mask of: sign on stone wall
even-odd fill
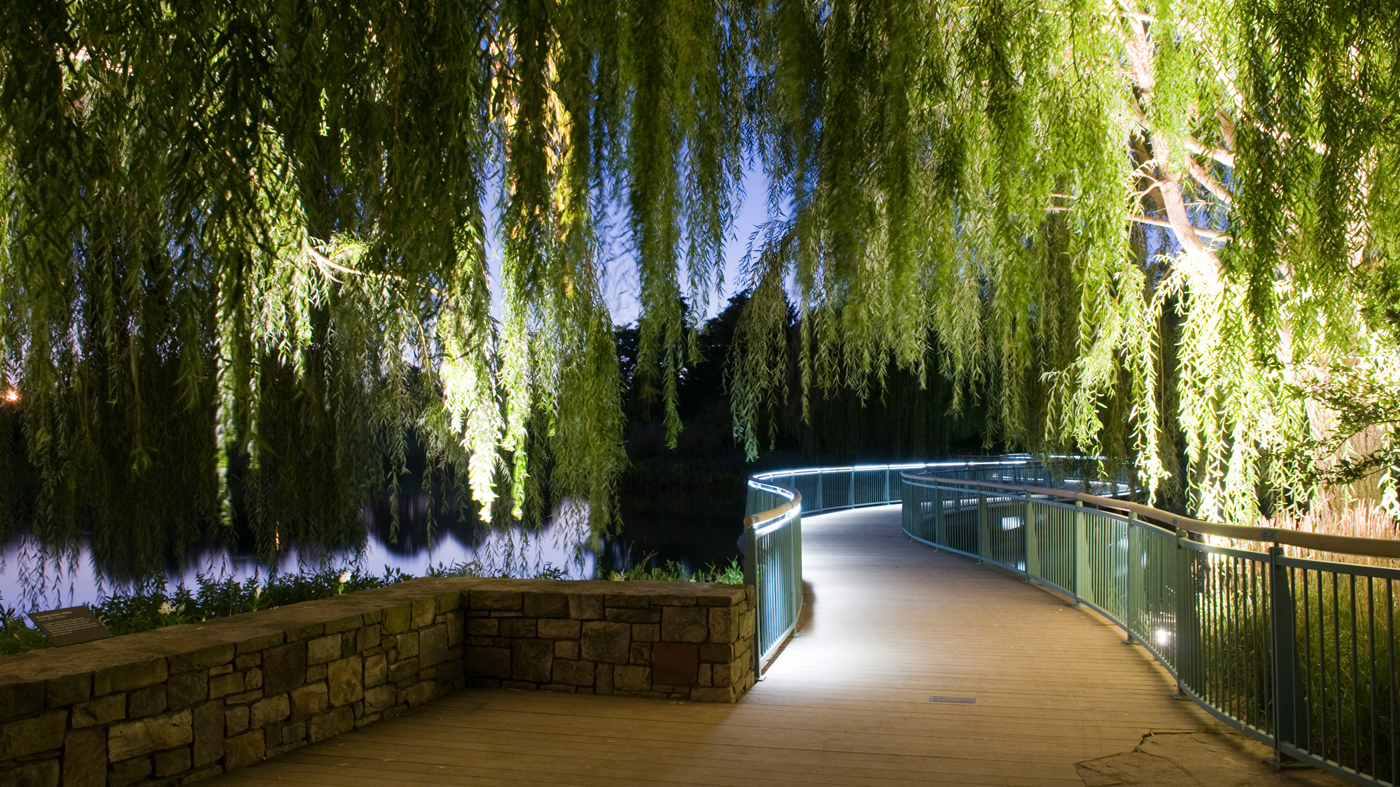
[[[112,635],[86,605],[53,610],[29,613],[29,617],[52,644],[56,646],[66,646],[111,637]]]

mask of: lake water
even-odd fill
[[[596,552],[582,547],[587,541],[587,507],[562,505],[540,533],[492,530],[475,522],[441,518],[431,531],[410,505],[395,537],[391,537],[386,514],[365,508],[365,539],[357,549],[334,551],[288,548],[280,553],[274,571],[282,573],[324,569],[356,569],[380,577],[390,569],[422,577],[432,566],[479,562],[486,573],[530,577],[549,567],[573,579],[590,579],[625,569],[649,558],[651,567],[673,560],[691,571],[713,565],[722,566],[739,556],[737,544],[743,513],[743,496],[710,494],[626,495],[620,500],[624,529]],[[76,551],[59,557],[47,554],[31,537],[18,537],[0,545],[0,605],[22,612],[96,603],[115,590],[129,590],[130,584],[113,581],[94,565],[92,551],[81,541]],[[194,590],[198,574],[217,579],[267,577],[270,568],[251,551],[212,544],[163,567],[170,588],[183,584]]]

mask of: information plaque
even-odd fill
[[[111,637],[112,635],[86,605],[31,613],[29,617],[54,646],[64,646]]]

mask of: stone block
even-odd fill
[[[500,626],[501,636],[511,638],[534,638],[537,634],[537,624],[534,618],[511,618],[500,620]]]
[[[605,612],[604,598],[600,595],[568,594],[567,598],[570,618],[578,620],[599,620],[604,618]]]
[[[389,666],[389,671],[388,678],[390,682],[397,683],[404,680],[417,677],[419,672],[419,662],[417,657],[398,662]]]
[[[661,608],[609,608],[606,614],[607,620],[619,622],[634,623],[658,623],[661,619]]]
[[[316,683],[293,690],[290,695],[290,715],[293,721],[300,721],[324,712],[329,706],[328,686],[324,683]]]
[[[231,664],[224,664],[222,665],[217,665],[206,670],[207,674],[211,677],[226,675],[234,671],[235,667]]]
[[[93,728],[79,730],[70,730],[65,738],[64,746],[62,779],[65,787],[102,787],[106,783],[108,759],[107,754],[107,736],[104,730]]]
[[[125,718],[126,708],[126,694],[110,694],[78,705],[73,708],[73,716],[71,725],[74,729],[103,725]]]
[[[697,683],[699,668],[699,653],[697,645],[674,643],[657,643],[651,647],[652,677],[655,683],[673,686],[690,686]]]
[[[189,747],[182,747],[177,749],[160,752],[154,758],[154,775],[159,778],[173,775],[189,769],[191,761],[191,753]]]
[[[549,682],[552,673],[553,647],[551,641],[538,639],[518,639],[511,642],[512,665],[511,679],[538,683]]]
[[[414,657],[418,655],[419,649],[419,632],[413,631],[397,635],[394,646],[398,653],[398,659],[404,659]]]
[[[0,761],[22,758],[43,751],[62,748],[68,713],[60,710],[47,712],[35,717],[10,722],[0,726]],[[43,684],[39,684],[41,692],[42,697]]]
[[[500,625],[501,619],[497,618],[469,618],[466,623],[466,633],[470,636],[480,636],[491,637],[498,636],[500,632]]]
[[[468,677],[493,678],[509,678],[511,674],[511,652],[509,648],[487,647],[466,647],[464,651],[464,663]]]
[[[474,610],[499,611],[518,611],[523,609],[522,595],[520,592],[495,590],[471,590],[470,595],[470,607]]]
[[[401,604],[384,610],[382,625],[383,635],[393,635],[409,630],[411,622],[411,604]]]
[[[711,676],[712,684],[716,687],[727,687],[732,684],[735,670],[735,666],[731,663],[724,664],[713,664],[711,670]]]
[[[160,658],[102,669],[93,674],[93,696],[100,696],[114,692],[129,691],[165,681],[169,675],[166,658]]]
[[[632,624],[632,637],[634,642],[656,642],[660,640],[660,632],[661,628],[658,622],[649,624]]]
[[[0,684],[0,722],[23,718],[39,713],[45,707],[46,685],[42,680],[24,683],[10,683]]]
[[[697,679],[697,685],[704,687],[708,687],[712,686],[712,675],[711,673],[712,665],[708,664],[700,664],[698,668]]]
[[[735,694],[730,688],[710,688],[698,687],[690,689],[690,698],[692,701],[711,702],[734,702],[736,698]]]
[[[387,678],[387,661],[384,654],[378,653],[366,657],[364,661],[364,684],[366,688],[379,685],[385,682]]]
[[[236,707],[227,707],[224,714],[225,720],[225,736],[230,737],[238,735],[248,730],[250,726],[250,710],[248,706],[238,706]]]
[[[282,631],[250,638],[236,644],[236,653],[241,654],[255,652],[262,652],[283,644],[286,639]]]
[[[250,668],[245,671],[245,688],[249,690],[261,688],[263,679],[261,670],[257,668]]]
[[[645,608],[651,605],[649,597],[643,594],[618,594],[610,593],[605,595],[605,601],[607,608],[611,609],[628,608]]]
[[[649,665],[651,658],[651,643],[635,643],[630,644],[628,663],[634,665]]]
[[[411,626],[415,629],[420,629],[433,624],[436,616],[436,598],[416,599],[412,603],[412,613]]]
[[[356,650],[361,653],[370,650],[379,646],[382,639],[381,626],[377,624],[362,627],[356,631]]]
[[[321,664],[308,667],[305,674],[305,682],[309,683],[326,680],[328,669],[325,664]]]
[[[242,654],[235,658],[234,665],[236,669],[245,670],[253,667],[257,667],[261,666],[262,660],[262,654],[259,652]]]
[[[556,660],[553,665],[553,679],[555,683],[573,686],[592,686],[595,679],[595,666],[592,662],[582,661],[570,661]]]
[[[340,634],[316,638],[308,642],[307,649],[307,662],[308,666],[326,663],[341,657],[342,639]]]
[[[264,730],[265,737],[269,743],[275,735],[279,745],[284,746],[299,744],[305,740],[307,732],[307,725],[305,721],[295,721],[272,726]]]
[[[344,706],[308,720],[308,740],[313,743],[322,740],[350,731],[354,724],[354,715],[350,706]]]
[[[460,612],[453,612],[444,616],[448,632],[448,645],[452,646],[461,644],[464,634],[464,618]]]
[[[354,630],[362,627],[362,615],[356,614],[336,619],[326,623],[325,634],[336,634]]]
[[[738,638],[738,616],[732,608],[726,607],[709,608],[709,641],[716,643],[730,643]]]
[[[700,659],[702,663],[728,663],[734,659],[735,652],[734,645],[727,643],[706,643],[699,646]]]
[[[319,622],[287,630],[285,635],[288,643],[295,642],[321,637],[325,632],[325,624]]]
[[[250,708],[250,719],[249,726],[254,729],[263,727],[271,723],[286,719],[290,714],[290,704],[287,695],[277,695],[252,704]]]
[[[232,662],[235,655],[235,644],[220,644],[206,647],[178,655],[169,657],[169,673],[178,673],[193,670],[206,670],[211,667]]]
[[[358,701],[363,698],[363,660],[358,656],[352,656],[331,663],[328,668],[328,695],[331,706],[342,706]]]
[[[227,674],[212,677],[209,681],[209,698],[216,699],[231,694],[245,691],[245,674],[241,672],[232,672]]]
[[[458,591],[450,591],[436,595],[436,612],[441,615],[460,609],[462,602],[462,594]]]
[[[629,624],[612,622],[588,621],[582,625],[581,644],[581,654],[584,659],[597,662],[614,663],[626,663],[628,659],[631,629]]]
[[[224,763],[226,768],[230,769],[247,766],[263,760],[265,756],[265,739],[263,730],[259,729],[226,739],[224,747]]]
[[[151,774],[151,757],[137,757],[120,762],[114,763],[108,776],[108,787],[128,787],[144,780]]]
[[[161,750],[190,744],[193,740],[192,717],[191,711],[184,710],[178,712],[139,720],[123,722],[112,726],[108,732],[108,751],[111,761],[119,761],[152,753]]]
[[[558,618],[567,617],[569,613],[569,606],[567,597],[562,593],[553,593],[544,592],[523,594],[523,611],[525,616],[537,618]]]
[[[540,619],[537,628],[538,636],[550,639],[578,639],[581,631],[581,621],[569,619]]]
[[[58,760],[52,759],[45,759],[34,761],[23,762],[8,768],[4,765],[0,765],[0,782],[9,787],[58,787],[60,772]]]
[[[408,688],[406,692],[406,698],[407,702],[410,707],[415,707],[433,699],[436,694],[436,685],[431,681],[422,681]]]
[[[692,596],[666,595],[655,595],[650,598],[651,606],[694,606],[697,604],[696,597]]]
[[[192,767],[201,767],[217,761],[223,757],[225,736],[224,732],[225,718],[225,704],[220,701],[211,701],[198,706],[193,711],[193,730]]]
[[[307,648],[305,644],[295,643],[272,648],[265,652],[262,666],[264,691],[269,694],[285,693],[302,685],[305,681],[307,669]]]
[[[92,675],[84,672],[52,679],[45,682],[45,693],[47,706],[51,708],[68,707],[87,700],[91,695]],[[3,720],[4,712],[0,710],[0,720]]]
[[[208,698],[208,674],[203,669],[177,674],[171,675],[167,683],[168,693],[167,697],[169,709],[178,710],[192,706]]]
[[[614,690],[619,692],[628,691],[648,691],[651,687],[651,671],[649,667],[629,665],[616,665],[614,669]]]
[[[397,690],[393,685],[381,685],[366,690],[364,698],[365,713],[379,713],[395,705]]]
[[[167,686],[163,684],[157,684],[129,693],[128,698],[127,718],[134,719],[155,715],[164,712],[167,708]]]
[[[556,658],[573,660],[579,658],[580,652],[579,642],[575,640],[565,640],[554,642],[554,650]]]
[[[253,702],[263,698],[264,692],[260,689],[257,690],[247,691],[236,694],[228,695],[223,698],[226,704],[245,704]]]
[[[605,664],[599,664],[595,666],[594,692],[598,694],[613,694],[613,665]]]
[[[446,624],[438,624],[426,628],[421,631],[419,637],[419,651],[420,665],[426,667],[440,664],[448,659],[448,628]]]
[[[709,637],[709,622],[706,609],[698,607],[665,607],[663,611],[661,635],[662,641],[698,643],[703,642]]]

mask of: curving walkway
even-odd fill
[[[802,628],[761,682],[735,706],[498,690],[468,690],[401,716],[214,779],[218,787],[278,783],[342,787],[414,785],[884,785],[917,784],[1039,785],[1212,785],[1342,784],[1314,771],[1276,773],[1259,761],[1268,751],[1229,733],[1192,703],[1171,700],[1172,685],[1165,673],[1103,621],[1011,576],[912,542],[900,532],[898,506],[804,518],[804,569],[809,590]],[[930,701],[930,696],[975,698],[975,704]]]

